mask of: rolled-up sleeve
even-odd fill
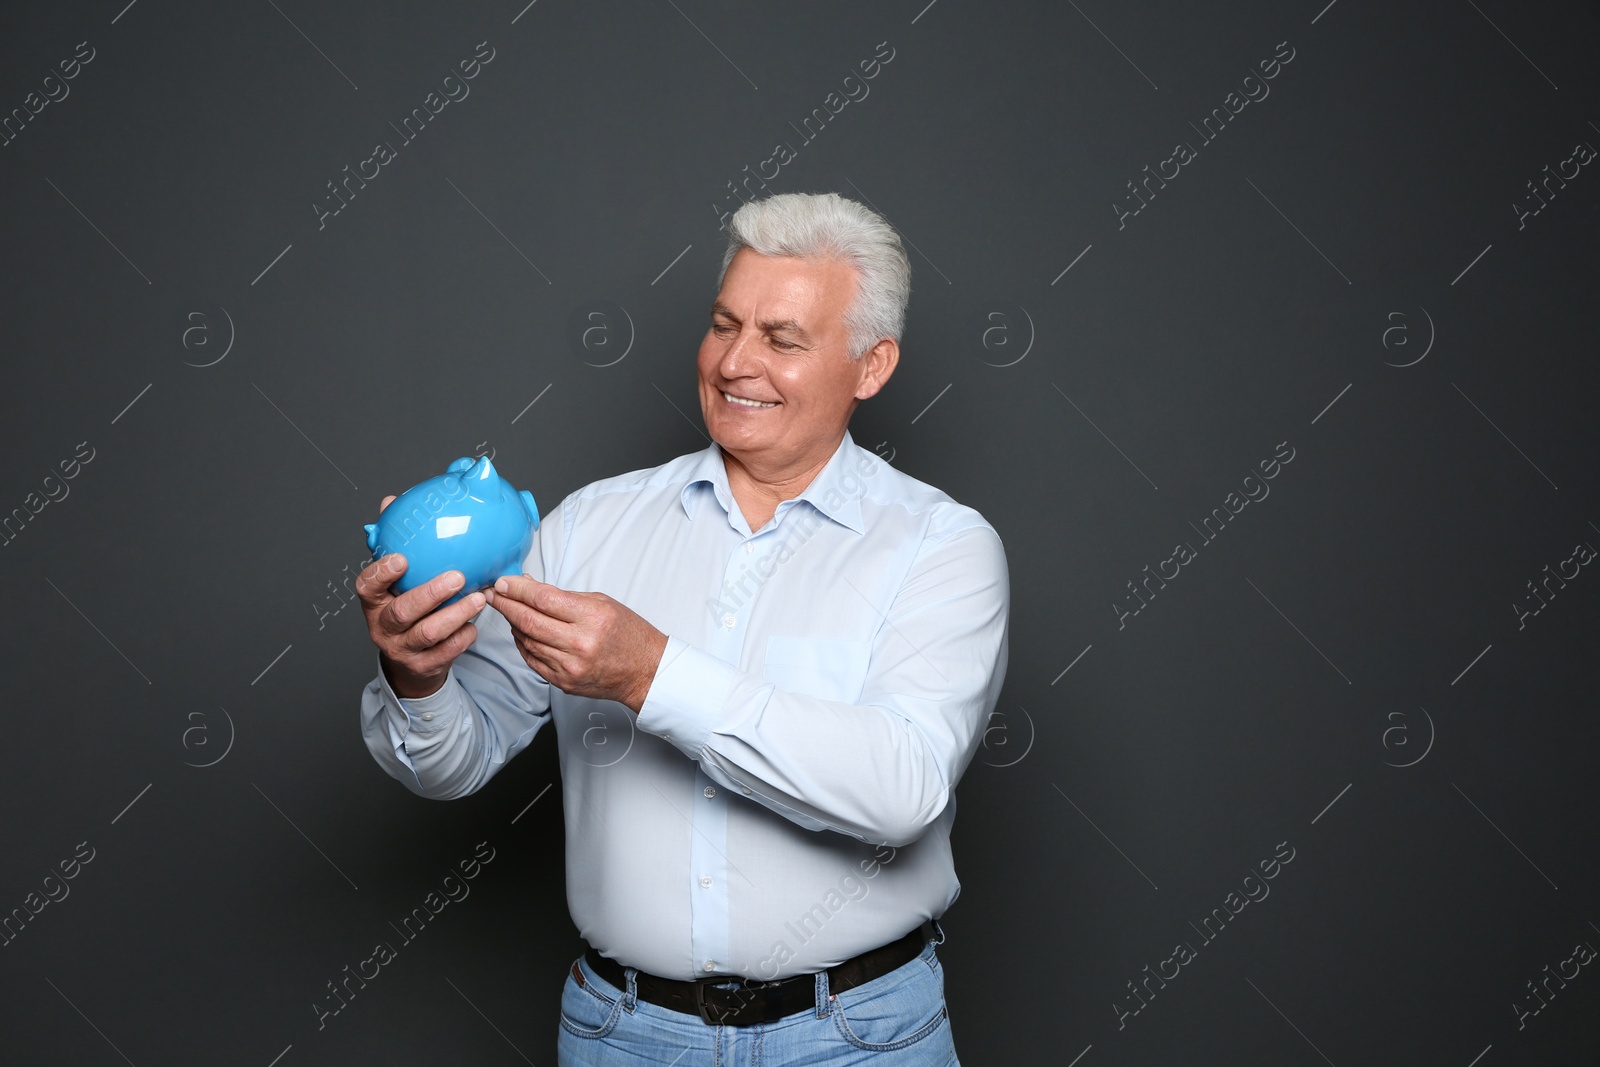
[[[473,643],[453,662],[442,688],[424,698],[400,698],[393,690],[379,662],[376,676],[365,687],[361,696],[360,727],[367,748],[379,766],[419,796],[443,800],[468,795],[483,787],[511,758],[527,747],[551,715],[552,686],[524,662],[505,617],[487,605],[473,620],[479,631]],[[522,569],[540,581],[557,574],[568,510],[565,500],[542,519]]]
[[[979,745],[1003,683],[1008,657],[1009,576],[1003,546],[991,526],[970,526],[923,544],[876,633],[860,702],[853,704],[789,692],[676,637],[670,637],[638,718],[639,729],[662,737],[700,764],[707,776],[811,830],[830,829],[871,843],[898,846],[913,842],[942,814]]]

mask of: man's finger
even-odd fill
[[[482,609],[485,603],[481,592],[474,592],[445,608],[438,609],[426,616],[411,629],[404,640],[413,649],[419,651],[447,642],[475,617]],[[459,648],[451,657],[460,652]]]
[[[568,626],[559,619],[544,613],[537,608],[512,598],[507,594],[501,593],[496,595],[490,605],[504,616],[515,634],[531,638],[551,647],[566,650],[566,643],[562,635]]]
[[[516,643],[525,663],[546,681],[560,688],[572,683],[567,671],[559,660],[560,651],[533,638],[516,634]]]
[[[374,605],[383,603],[390,587],[407,570],[408,562],[404,556],[398,553],[391,553],[367,565],[357,576],[355,590],[360,599]]]
[[[396,499],[396,495],[391,494],[383,498],[380,504],[380,514],[392,501]]]
[[[449,570],[395,598],[384,611],[386,626],[391,632],[402,632],[410,628],[463,587],[464,575],[458,570]]]
[[[501,577],[495,582],[496,597],[505,596],[534,608],[543,614],[567,622],[577,622],[583,618],[585,604],[582,595],[534,579],[529,575]]]

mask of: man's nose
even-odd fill
[[[758,335],[742,330],[724,350],[718,367],[725,379],[744,376],[750,373],[755,362],[755,346],[758,342]]]

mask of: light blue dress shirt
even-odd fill
[[[1002,686],[1008,654],[1009,575],[1000,537],[980,514],[856,445],[847,430],[830,460],[800,495],[780,503],[768,525],[753,533],[732,496],[719,446],[589,484],[544,515],[523,570],[561,588],[610,594],[669,636],[665,651],[639,714],[617,702],[572,696],[550,685],[522,659],[503,615],[487,607],[474,619],[480,631],[437,692],[422,699],[398,699],[380,668],[361,696],[361,729],[375,761],[416,794],[441,800],[478,791],[554,719],[565,805],[567,898],[574,923],[586,942],[623,965],[679,980],[720,974],[772,979],[821,970],[896,938],[948,909],[959,893],[950,846],[956,785],[978,748]]]

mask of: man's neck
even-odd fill
[[[759,461],[741,459],[719,445],[731,492],[752,531],[757,532],[769,522],[780,502],[799,496],[826,465],[838,449],[838,441],[827,454],[811,461],[810,465],[797,471],[792,467],[772,469],[764,468]]]

